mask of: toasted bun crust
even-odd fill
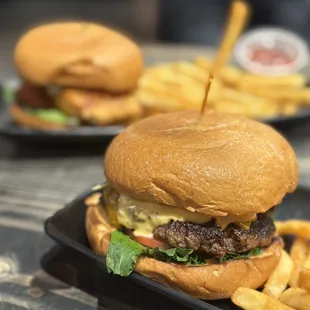
[[[14,121],[21,126],[33,129],[46,130],[54,130],[66,128],[66,126],[61,124],[57,124],[43,120],[33,115],[26,112],[26,111],[16,104],[11,104],[9,110],[11,116]]]
[[[162,262],[155,259],[144,257],[138,259],[135,269],[138,273],[142,274],[160,283],[186,293],[194,297],[207,300],[216,299],[229,298],[238,287],[258,288],[265,283],[279,262],[283,245],[282,239],[277,238],[261,255],[247,259],[231,261],[223,264],[216,264],[198,267],[190,267],[174,264]],[[86,230],[90,245],[95,252],[101,255],[106,255],[110,239],[110,234],[113,229],[109,224],[104,214],[100,205],[96,203],[96,198],[93,203],[90,203],[86,214]]]
[[[93,91],[85,90],[71,89],[65,88],[56,96],[56,106],[65,112],[69,115],[78,117],[89,123],[97,125],[105,125],[123,122],[140,117],[142,113],[142,109],[135,95],[131,93],[113,96],[104,92]]]
[[[129,90],[135,87],[142,71],[143,63],[141,52],[138,46],[128,38],[121,34],[113,30],[94,23],[84,22],[59,22],[40,26],[33,29],[22,36],[16,46],[14,54],[14,59],[16,67],[22,77],[34,84],[41,85],[46,85],[50,84],[62,86],[102,89],[113,92],[120,92]]]
[[[105,158],[105,173],[109,184],[120,192],[134,198],[187,209],[215,216],[224,216],[228,214],[239,215],[251,213],[263,213],[280,202],[287,192],[292,192],[297,186],[297,165],[294,152],[288,142],[277,132],[269,126],[241,116],[220,113],[212,111],[208,112],[197,126],[198,112],[192,111],[182,111],[173,113],[155,115],[133,124],[115,138],[108,149]]]

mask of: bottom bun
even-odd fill
[[[61,124],[57,124],[43,120],[27,112],[17,104],[11,104],[9,110],[10,114],[13,120],[18,124],[24,127],[35,129],[46,130],[50,130],[66,128],[66,126]]]
[[[229,298],[238,287],[243,287],[257,289],[265,283],[277,265],[280,259],[283,243],[281,238],[276,238],[270,246],[266,248],[262,254],[248,259],[243,259],[231,261],[221,264],[214,264],[203,266],[192,267],[164,262],[148,257],[142,257],[138,259],[135,269],[135,271],[156,281],[197,298],[207,300],[211,300]],[[86,230],[90,245],[96,253],[106,256],[110,238],[110,234],[114,229],[109,224],[101,205],[98,203],[100,194],[96,194],[85,200],[88,207],[86,215]]]

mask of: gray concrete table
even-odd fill
[[[102,158],[104,144],[95,149],[82,148],[78,149],[62,148],[52,150],[47,148],[19,145],[0,139],[0,309],[86,309],[154,309],[161,308],[165,309],[182,308],[166,298],[140,287],[129,280],[112,277],[98,271],[92,262],[69,250],[58,247],[43,234],[43,221],[80,193],[95,184],[103,181]],[[300,184],[310,187],[310,123],[305,121],[291,124],[290,128],[285,128],[284,133],[295,148],[300,166]],[[188,59],[194,56],[210,53],[209,49],[169,46],[145,46],[144,50],[146,63],[169,60]],[[0,61],[5,76],[0,76],[1,79],[14,77],[14,71],[8,61]]]

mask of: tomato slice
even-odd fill
[[[132,236],[133,238],[134,239],[141,244],[152,248],[166,248],[166,247],[165,243],[155,239],[141,236]]]

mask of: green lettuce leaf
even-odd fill
[[[205,257],[203,257],[199,254],[191,249],[175,248],[168,249],[150,248],[142,245],[123,233],[117,230],[116,230],[111,233],[111,238],[108,250],[106,262],[108,271],[122,276],[127,276],[132,272],[139,256],[146,256],[155,258],[167,262],[183,264],[189,266],[195,266],[205,264]]]
[[[263,251],[261,248],[257,247],[257,248],[252,249],[249,251],[242,253],[228,253],[223,257],[218,259],[220,263],[224,263],[230,260],[234,260],[241,259],[250,258],[248,257],[260,255]]]
[[[111,233],[111,239],[108,250],[106,262],[108,272],[123,276],[128,276],[134,269],[137,260],[139,256],[147,256],[163,261],[173,263],[182,264],[188,266],[197,266],[207,264],[206,260],[211,258],[196,252],[192,249],[174,248],[167,249],[151,248],[144,246],[133,240],[128,236],[120,231],[116,230]],[[243,259],[261,254],[263,249],[259,248],[256,248],[244,253],[228,253],[223,258],[217,259],[221,264],[231,260]]]
[[[164,249],[154,248],[148,248],[147,253],[148,256],[164,261],[168,262],[185,264],[186,265],[195,266],[205,264],[205,257],[204,257],[198,253],[191,249],[177,248]]]
[[[139,243],[133,240],[128,236],[117,230],[116,230],[111,233],[111,239],[109,245],[106,261],[107,269],[109,273],[111,272],[123,276],[128,276],[133,270],[136,263],[138,257],[144,253],[146,248]]]
[[[64,124],[65,124],[68,122],[69,118],[70,117],[63,112],[57,109],[38,109],[26,108],[27,112],[38,117],[43,120],[55,123]]]
[[[9,105],[10,104],[14,102],[16,97],[15,95],[16,91],[16,88],[15,88],[10,85],[8,85],[4,84],[2,87],[2,98],[5,103]]]

